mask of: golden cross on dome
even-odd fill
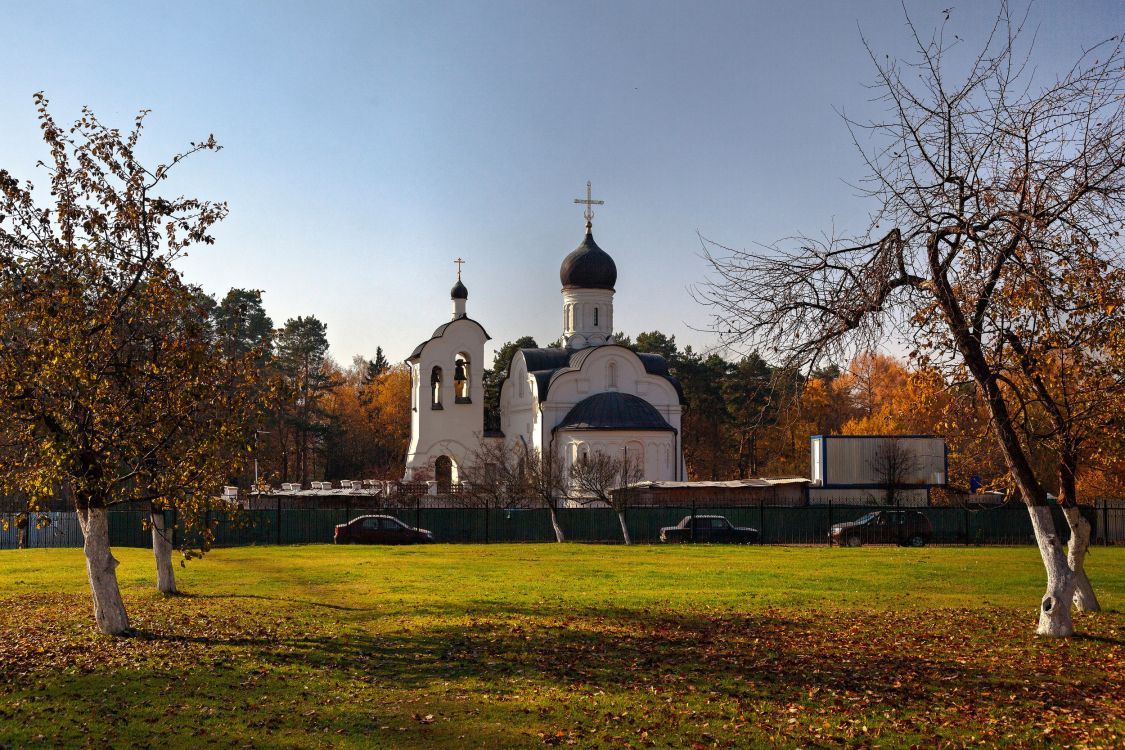
[[[461,265],[466,262],[459,257],[453,262],[457,265],[457,278],[459,282],[461,279]]]
[[[597,205],[604,205],[604,200],[596,200],[592,198],[592,189],[591,182],[587,180],[587,194],[586,199],[574,199],[575,204],[585,204],[584,215],[586,222],[586,227],[587,231],[591,231],[593,214],[592,206]]]

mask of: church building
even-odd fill
[[[615,262],[593,239],[591,206],[602,202],[592,200],[587,184],[587,199],[575,201],[586,205],[586,235],[578,247],[563,259],[560,270],[562,302],[562,348],[526,348],[516,351],[500,390],[500,421],[502,437],[483,437],[483,344],[490,338],[481,324],[466,315],[467,290],[459,276],[451,291],[453,318],[436,329],[408,358],[412,376],[412,434],[406,462],[406,480],[435,479],[439,485],[457,481],[458,469],[471,461],[482,440],[502,439],[513,448],[518,444],[561,456],[566,467],[595,452],[626,456],[632,464],[644,467],[644,480],[684,480],[681,432],[683,393],[662,355],[640,354],[613,343],[613,307],[617,270]]]

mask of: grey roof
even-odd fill
[[[609,392],[593,395],[576,404],[553,430],[629,430],[652,431],[676,431],[654,407],[645,400],[631,394],[625,394],[618,392]]]
[[[617,270],[613,259],[597,245],[592,236],[592,231],[588,230],[582,243],[564,259],[560,268],[560,279],[564,288],[589,288],[613,290],[617,279]]]
[[[417,358],[428,343],[433,340],[441,337],[452,324],[462,321],[466,321],[475,325],[484,333],[486,341],[492,339],[480,323],[464,315],[448,322],[438,327],[433,333],[431,337],[417,346],[413,351],[406,361],[411,361]]]
[[[602,346],[573,350],[562,348],[527,348],[518,350],[523,353],[529,374],[536,378],[539,398],[545,399],[553,381],[567,371],[580,369],[585,360],[595,351],[608,346],[616,346],[638,357],[648,374],[664,377],[674,388],[681,404],[687,403],[682,386],[677,378],[670,375],[666,360],[659,354],[638,354],[627,348],[612,344],[607,344]],[[510,363],[509,372],[504,379],[510,376]]]

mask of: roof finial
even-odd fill
[[[461,267],[464,262],[459,256],[454,262],[457,266],[457,280],[460,281],[461,279]]]
[[[586,222],[586,230],[588,234],[592,231],[592,219],[594,215],[592,208],[593,205],[604,205],[604,200],[592,200],[592,189],[591,182],[587,180],[587,194],[586,199],[574,199],[574,204],[585,204],[584,215]]]

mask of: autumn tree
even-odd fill
[[[50,205],[38,205],[33,186],[0,169],[0,411],[5,460],[0,465],[0,491],[25,493],[35,504],[60,491],[73,501],[81,527],[97,628],[104,633],[121,634],[129,628],[109,541],[107,509],[117,503],[146,499],[176,506],[189,518],[219,490],[228,469],[245,457],[254,403],[245,397],[253,383],[253,370],[243,358],[221,356],[212,345],[205,309],[196,291],[184,284],[174,264],[190,245],[211,244],[210,228],[226,214],[225,205],[185,198],[168,198],[158,192],[175,168],[191,154],[220,148],[211,137],[152,169],[145,167],[135,154],[146,113],[139,114],[128,134],[103,125],[88,109],[71,128],[60,127],[49,113],[45,96],[35,95],[42,133],[50,154],[45,164],[50,188]]]
[[[958,57],[960,47],[942,25],[931,37],[907,19],[918,57],[909,64],[871,52],[878,94],[887,107],[886,118],[868,123],[849,122],[868,168],[863,187],[875,207],[868,231],[856,237],[811,238],[750,252],[713,247],[710,258],[715,275],[701,293],[714,306],[717,326],[731,342],[764,347],[804,364],[873,348],[891,331],[901,332],[915,345],[921,366],[942,368],[952,382],[971,382],[980,393],[1008,473],[1028,509],[1047,576],[1047,590],[1041,602],[1038,633],[1065,637],[1073,632],[1071,604],[1083,572],[1065,552],[1047,503],[1044,471],[1030,459],[1027,433],[1021,431],[1019,410],[1035,397],[1046,402],[1030,374],[1018,381],[1008,376],[1024,355],[1065,351],[1080,336],[1055,337],[1051,326],[1085,325],[1076,307],[1088,301],[1075,290],[1099,287],[1119,269],[1120,229],[1125,213],[1125,57],[1118,37],[1084,51],[1071,69],[1049,81],[1036,76],[1020,27],[1004,4],[982,50],[973,58]],[[1067,512],[1072,544],[1081,544],[1083,519],[1077,512]],[[1067,509],[1074,509],[1074,498],[1060,498]],[[950,73],[952,65],[965,69],[961,76]],[[1064,396],[1056,389],[1049,400],[1057,402]]]

